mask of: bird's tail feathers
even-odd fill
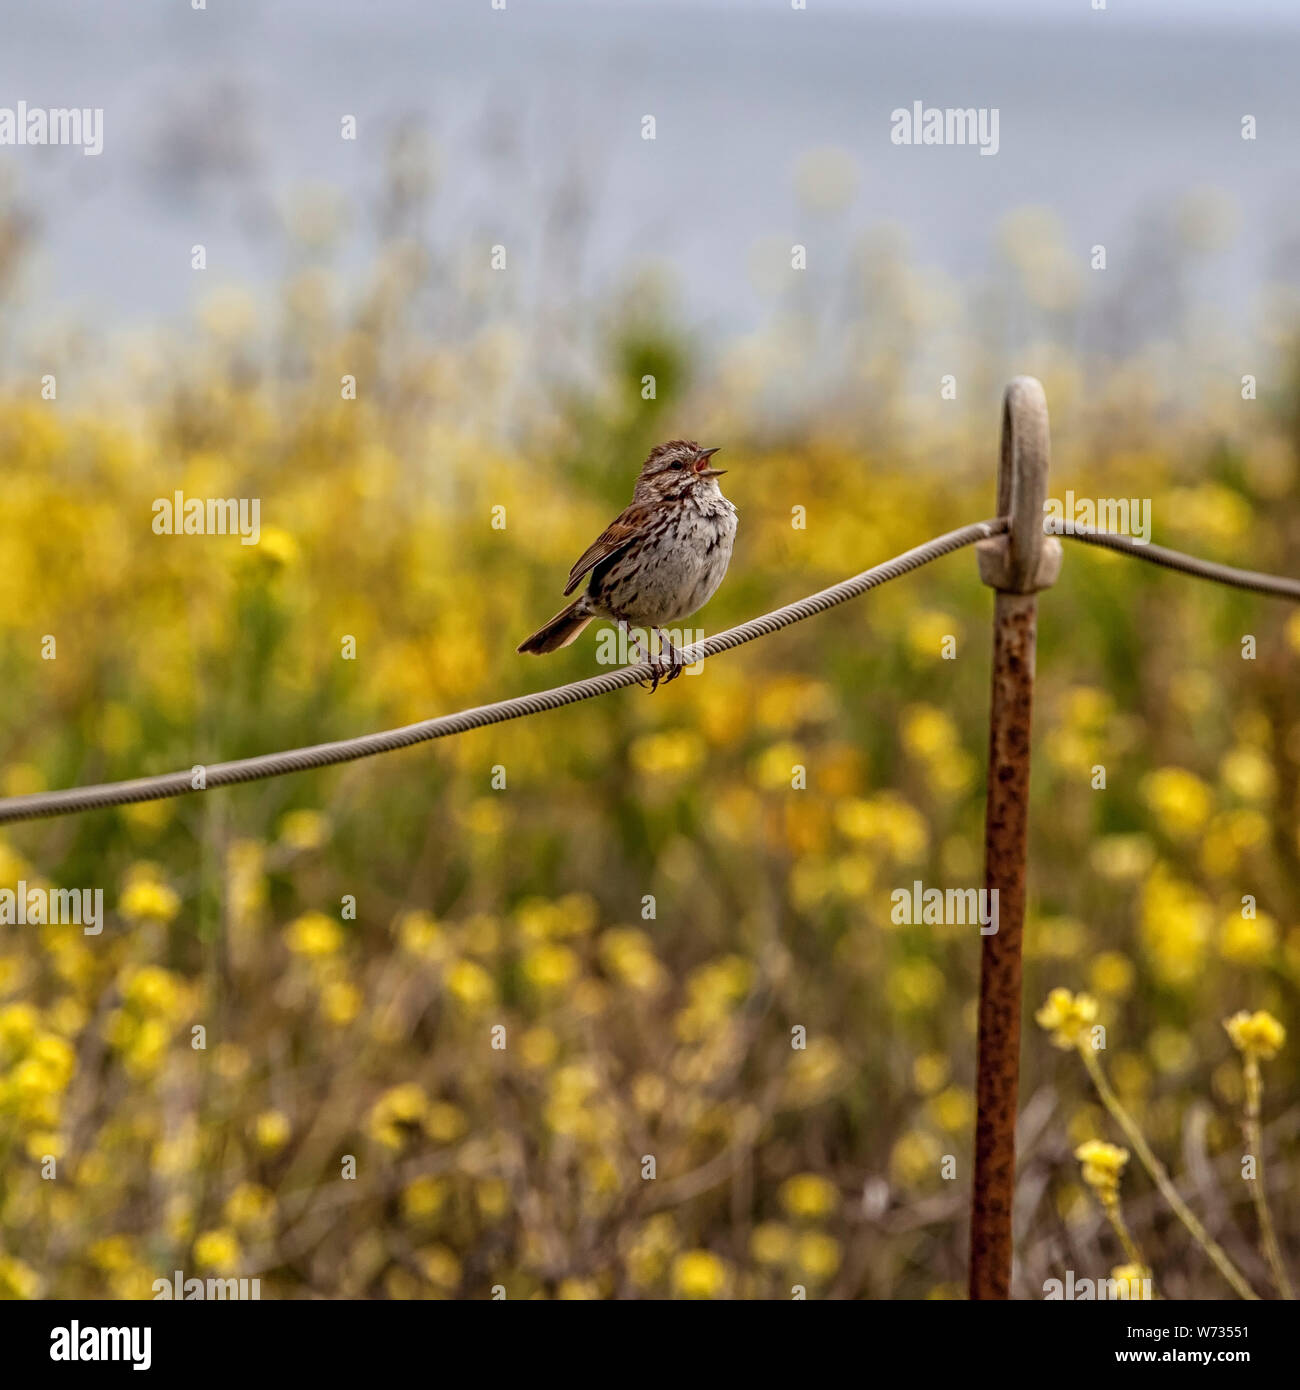
[[[521,653],[546,654],[566,647],[572,643],[592,620],[595,615],[588,610],[585,593],[557,614],[542,627],[518,646],[517,651]]]

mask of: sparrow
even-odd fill
[[[673,440],[653,448],[641,468],[630,504],[585,551],[571,569],[564,593],[568,597],[586,577],[587,590],[517,647],[519,653],[546,654],[570,645],[595,617],[616,621],[626,633],[629,626],[655,629],[669,655],[668,663],[653,662],[651,691],[682,673],[682,657],[662,629],[696,612],[712,597],[724,578],[732,553],[737,526],[737,508],[722,495],[717,479],[727,471],[709,465],[718,448],[702,448],[693,441]]]

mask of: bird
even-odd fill
[[[713,596],[723,580],[731,558],[738,522],[737,509],[722,493],[717,481],[727,470],[710,466],[718,447],[703,448],[693,441],[677,439],[653,447],[641,468],[630,504],[581,555],[569,573],[566,598],[587,578],[587,590],[518,646],[518,653],[546,654],[569,646],[595,617],[614,620],[626,633],[630,627],[655,629],[669,661],[651,661],[650,690],[682,673],[682,656],[661,629],[696,612]]]

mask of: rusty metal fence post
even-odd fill
[[[983,937],[978,1016],[977,1108],[971,1226],[969,1293],[972,1299],[1007,1299],[1010,1293],[1022,986],[1021,981],[1033,689],[1035,665],[1037,592],[1055,583],[1061,564],[1061,543],[1043,532],[1049,458],[1049,421],[1044,391],[1037,379],[1022,376],[1012,380],[1004,395],[998,486],[998,515],[1011,518],[1009,533],[977,544],[981,580],[996,589],[985,837],[985,886],[997,908],[997,930]]]

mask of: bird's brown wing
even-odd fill
[[[645,519],[644,510],[634,503],[615,519],[577,561],[571,570],[564,594],[570,595],[585,576],[600,563],[624,550],[643,530]]]
[[[645,516],[640,507],[633,505],[618,516],[587,547],[569,572],[569,582],[564,589],[564,595],[569,595],[598,564],[630,546],[640,534],[645,522]]]

